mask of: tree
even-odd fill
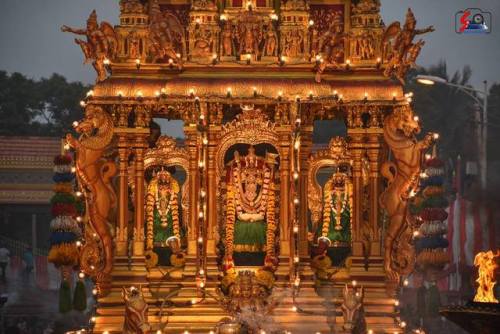
[[[8,74],[0,70],[0,135],[25,135],[48,136],[61,136],[69,130],[73,121],[82,117],[82,109],[78,104],[90,87],[78,82],[69,83],[62,75],[54,74],[48,79],[43,78],[37,81],[30,79],[19,73]]]
[[[477,144],[475,132],[477,125],[474,117],[476,108],[474,100],[464,92],[456,88],[440,84],[426,86],[416,83],[415,76],[419,74],[432,75],[444,78],[450,82],[461,85],[468,85],[472,74],[470,67],[466,66],[460,71],[455,72],[450,78],[445,61],[441,61],[437,64],[426,69],[422,68],[412,72],[405,88],[407,92],[414,91],[414,109],[421,119],[423,133],[428,132],[436,132],[440,134],[440,138],[438,146],[441,157],[445,160],[450,158],[455,159],[459,154],[469,160],[477,160]]]

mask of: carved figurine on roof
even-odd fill
[[[138,59],[145,60],[146,54],[146,46],[149,34],[148,27],[148,14],[145,6],[140,0],[120,0],[120,25],[116,27],[116,32],[118,39],[118,45],[117,60],[128,62],[134,62]]]
[[[289,0],[281,3],[280,21],[281,51],[281,56],[285,57],[287,63],[302,62],[308,58],[309,46],[309,6],[307,2],[303,0]]]
[[[164,63],[175,64],[180,68],[182,67],[183,59],[187,56],[186,37],[185,30],[178,17],[169,11],[162,12],[158,0],[154,0],[150,3],[149,14],[149,19],[150,23],[149,28],[149,54],[150,60],[154,63]]]
[[[386,30],[384,34],[382,47],[385,53],[384,57],[387,63],[384,75],[388,77],[395,76],[403,84],[407,72],[410,68],[415,67],[415,62],[425,42],[421,39],[414,43],[415,36],[434,31],[433,25],[423,29],[416,29],[416,19],[411,9],[408,9],[404,26],[401,29],[401,24],[397,21],[392,23]]]
[[[103,22],[99,25],[97,21],[97,15],[94,9],[87,20],[86,28],[84,29],[72,28],[63,24],[60,31],[86,36],[86,40],[79,39],[75,39],[76,44],[80,45],[85,57],[85,63],[92,62],[92,64],[97,73],[96,83],[106,79],[106,74],[105,59],[114,60],[117,50],[117,38],[113,28],[108,22]]]
[[[380,0],[361,0],[356,5],[352,5],[350,40],[350,50],[349,54],[350,60],[354,63],[372,63],[375,61],[381,62],[381,42],[384,29],[384,25],[380,15]]]
[[[344,19],[342,13],[337,11],[331,11],[323,10],[317,12],[314,18],[314,24],[311,29],[312,29],[311,45],[315,48],[311,50],[311,55],[314,55],[320,62],[317,70],[316,81],[319,83],[321,74],[328,68],[337,68],[339,64],[343,63],[345,59],[345,44],[348,39],[348,35],[344,31]]]
[[[220,29],[217,19],[218,14],[217,9],[213,1],[207,0],[195,0],[192,5],[189,15],[190,20],[189,27],[189,59],[193,61],[210,62],[213,58],[213,54],[217,54]]]

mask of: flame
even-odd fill
[[[478,267],[478,279],[475,281],[479,284],[474,300],[475,302],[494,303],[498,303],[498,301],[494,295],[494,287],[496,283],[494,280],[495,271],[498,266],[497,263],[496,258],[500,256],[500,251],[499,249],[495,255],[492,250],[485,252],[479,252],[475,257],[474,261],[474,265]]]

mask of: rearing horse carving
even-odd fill
[[[116,164],[103,158],[103,153],[113,138],[113,122],[111,116],[98,106],[88,105],[85,111],[85,118],[74,128],[81,135],[77,141],[71,134],[67,134],[66,139],[69,145],[76,151],[76,173],[80,186],[86,197],[86,206],[90,224],[102,243],[103,255],[96,257],[96,249],[83,250],[82,259],[82,267],[88,274],[96,276],[97,282],[103,282],[108,278],[112,268],[113,250],[112,234],[108,222],[108,217],[112,208],[116,206],[116,196],[110,180],[117,173]],[[86,253],[93,253],[92,259],[85,261]]]
[[[434,142],[434,134],[428,133],[423,140],[417,141],[415,137],[420,131],[420,126],[409,105],[395,108],[393,113],[384,119],[384,138],[393,154],[393,161],[385,162],[381,167],[381,173],[388,181],[388,186],[380,198],[380,206],[386,210],[389,219],[389,223],[385,238],[384,263],[386,274],[390,280],[397,280],[398,276],[410,273],[414,265],[415,254],[411,243],[412,232],[410,218],[407,214],[409,199],[416,189],[422,163],[422,155]]]

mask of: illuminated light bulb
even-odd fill
[[[212,330],[208,333],[210,334],[214,334],[216,333]]]
[[[280,66],[284,66],[285,64],[285,60],[286,60],[285,56],[281,56],[280,59]]]
[[[294,172],[293,175],[293,177],[296,181],[299,177],[299,173],[298,172]]]
[[[300,258],[297,256],[294,257],[294,262],[297,263],[300,261]]]
[[[199,167],[202,168],[204,167],[204,162],[202,161],[201,160],[198,164]]]
[[[205,274],[204,269],[200,269],[199,272],[200,275],[204,275]]]
[[[350,65],[351,63],[350,59],[347,59],[346,61],[346,65]]]
[[[351,283],[353,287],[357,286],[357,281],[355,280],[354,279]]]
[[[174,61],[172,58],[169,58],[168,61],[169,65],[173,65]]]
[[[365,92],[364,94],[364,98],[367,99],[368,99],[368,92]]]
[[[189,95],[192,97],[194,97],[195,92],[193,88],[192,88],[190,89],[189,90]]]
[[[394,304],[396,307],[400,305],[400,304],[399,300],[395,300],[394,303]]]
[[[139,89],[136,93],[136,95],[138,98],[142,98],[143,96],[143,92],[140,90]]]
[[[204,145],[208,145],[208,139],[207,138],[203,138],[203,141],[202,141]]]
[[[109,330],[108,332],[107,330],[102,333],[104,334],[109,334]]]
[[[338,91],[336,90],[334,90],[333,93],[334,96],[337,96],[338,95]]]
[[[192,300],[191,298],[191,304],[194,304],[192,305],[196,304],[197,300],[193,298]],[[185,332],[186,334],[186,331]]]
[[[138,69],[140,69],[141,63],[140,57],[139,59],[138,57],[135,61],[136,67]]]
[[[156,92],[155,90],[155,95],[156,97],[160,97],[161,93],[161,92],[157,90]]]
[[[271,13],[270,16],[271,20],[275,21],[278,20],[278,15],[275,13]]]
[[[400,327],[403,328],[405,328],[407,324],[405,323],[407,322],[403,321],[400,323]]]
[[[292,309],[293,312],[297,312],[297,310],[298,310],[296,306],[293,306]]]
[[[314,95],[312,91],[309,91],[309,97],[311,100],[314,96]]]
[[[97,289],[93,289],[92,292],[93,295],[97,295],[98,294],[98,290]]]
[[[94,323],[96,322],[96,317],[91,317],[91,322]]]
[[[413,92],[409,92],[408,95],[408,97],[413,97],[414,93]]]
[[[206,287],[205,286],[205,284],[203,281],[199,283],[199,287],[202,288]]]
[[[280,99],[283,95],[283,91],[279,90],[281,91],[278,91],[278,97],[280,97]]]
[[[83,218],[81,216],[77,216],[76,218],[77,222],[82,222]]]
[[[412,98],[411,97],[407,97],[407,102],[410,103],[412,102]]]
[[[294,282],[294,284],[297,288],[300,284],[300,278],[296,278]]]
[[[80,105],[81,107],[85,107],[86,105],[85,101],[81,100],[83,101],[80,101]]]
[[[196,18],[195,22],[196,24],[200,24],[201,23],[201,19],[200,18]]]
[[[266,331],[264,330],[260,330],[260,334],[266,334]]]
[[[294,144],[294,149],[297,150],[300,148],[300,140],[296,140]]]
[[[293,228],[293,232],[296,233],[298,233],[299,229],[299,227],[298,226],[294,226]]]
[[[393,99],[395,99],[397,95],[396,91],[395,93],[394,91],[392,94]]]
[[[95,270],[95,266],[93,265],[91,265],[90,268],[91,270]]]
[[[156,333],[157,334],[162,334],[162,331],[161,330],[157,330]]]
[[[221,22],[222,21],[226,21],[227,19],[227,15],[225,14],[221,14],[220,17]]]
[[[103,64],[107,66],[111,65],[110,64],[110,60],[107,58],[106,57],[103,61]]]
[[[199,237],[197,241],[199,242],[197,243],[201,243],[199,244],[203,243],[203,237]]]
[[[425,154],[425,159],[427,160],[431,159],[432,155],[431,157],[431,154],[427,154],[429,153]]]
[[[81,271],[78,275],[79,278],[81,279],[85,278],[85,274],[82,272]]]
[[[228,87],[226,91],[226,93],[227,97],[231,97],[232,93],[232,88],[230,87]]]
[[[376,57],[378,58],[376,59],[377,63],[381,63],[382,59],[380,57]]]
[[[420,173],[420,177],[423,178],[427,178],[428,176],[425,172],[421,172],[423,173]]]
[[[299,204],[299,200],[297,197],[293,199],[295,200],[293,201],[295,205]]]
[[[117,93],[117,96],[121,98],[122,96],[123,98],[123,93],[120,89]]]
[[[413,237],[418,237],[420,234],[421,233],[417,230],[413,232]]]
[[[81,241],[77,240],[79,241],[75,241],[77,242],[75,243],[77,247],[81,247],[82,245]]]
[[[206,195],[206,191],[205,190],[201,190],[200,194],[203,199]]]
[[[405,286],[408,286],[409,284],[408,278],[407,280],[406,278],[403,282],[404,287]]]
[[[308,24],[309,22],[309,26],[313,26],[314,25],[314,21],[312,19],[310,20],[309,20]]]
[[[78,191],[74,194],[78,197],[80,197],[84,194],[82,192]]]
[[[204,216],[204,215],[203,211],[200,211],[199,214],[199,218],[203,218]]]
[[[176,57],[179,58],[181,58],[181,54],[180,53],[176,53]]]
[[[343,94],[341,94],[337,97],[339,97],[339,100],[343,100]]]
[[[94,95],[94,91],[93,90],[89,90],[86,94],[87,97],[92,97]]]
[[[414,116],[413,119],[416,123],[417,122],[419,121],[419,116]]]
[[[297,96],[296,94],[295,99],[297,102],[300,102],[301,98],[298,94]]]
[[[74,173],[76,172],[76,167],[71,167],[71,172]]]
[[[70,150],[70,148],[71,148],[69,144],[65,144],[64,146],[64,150],[67,150],[65,151]]]
[[[435,140],[439,139],[440,135],[438,133],[434,133],[433,136],[433,137]]]

